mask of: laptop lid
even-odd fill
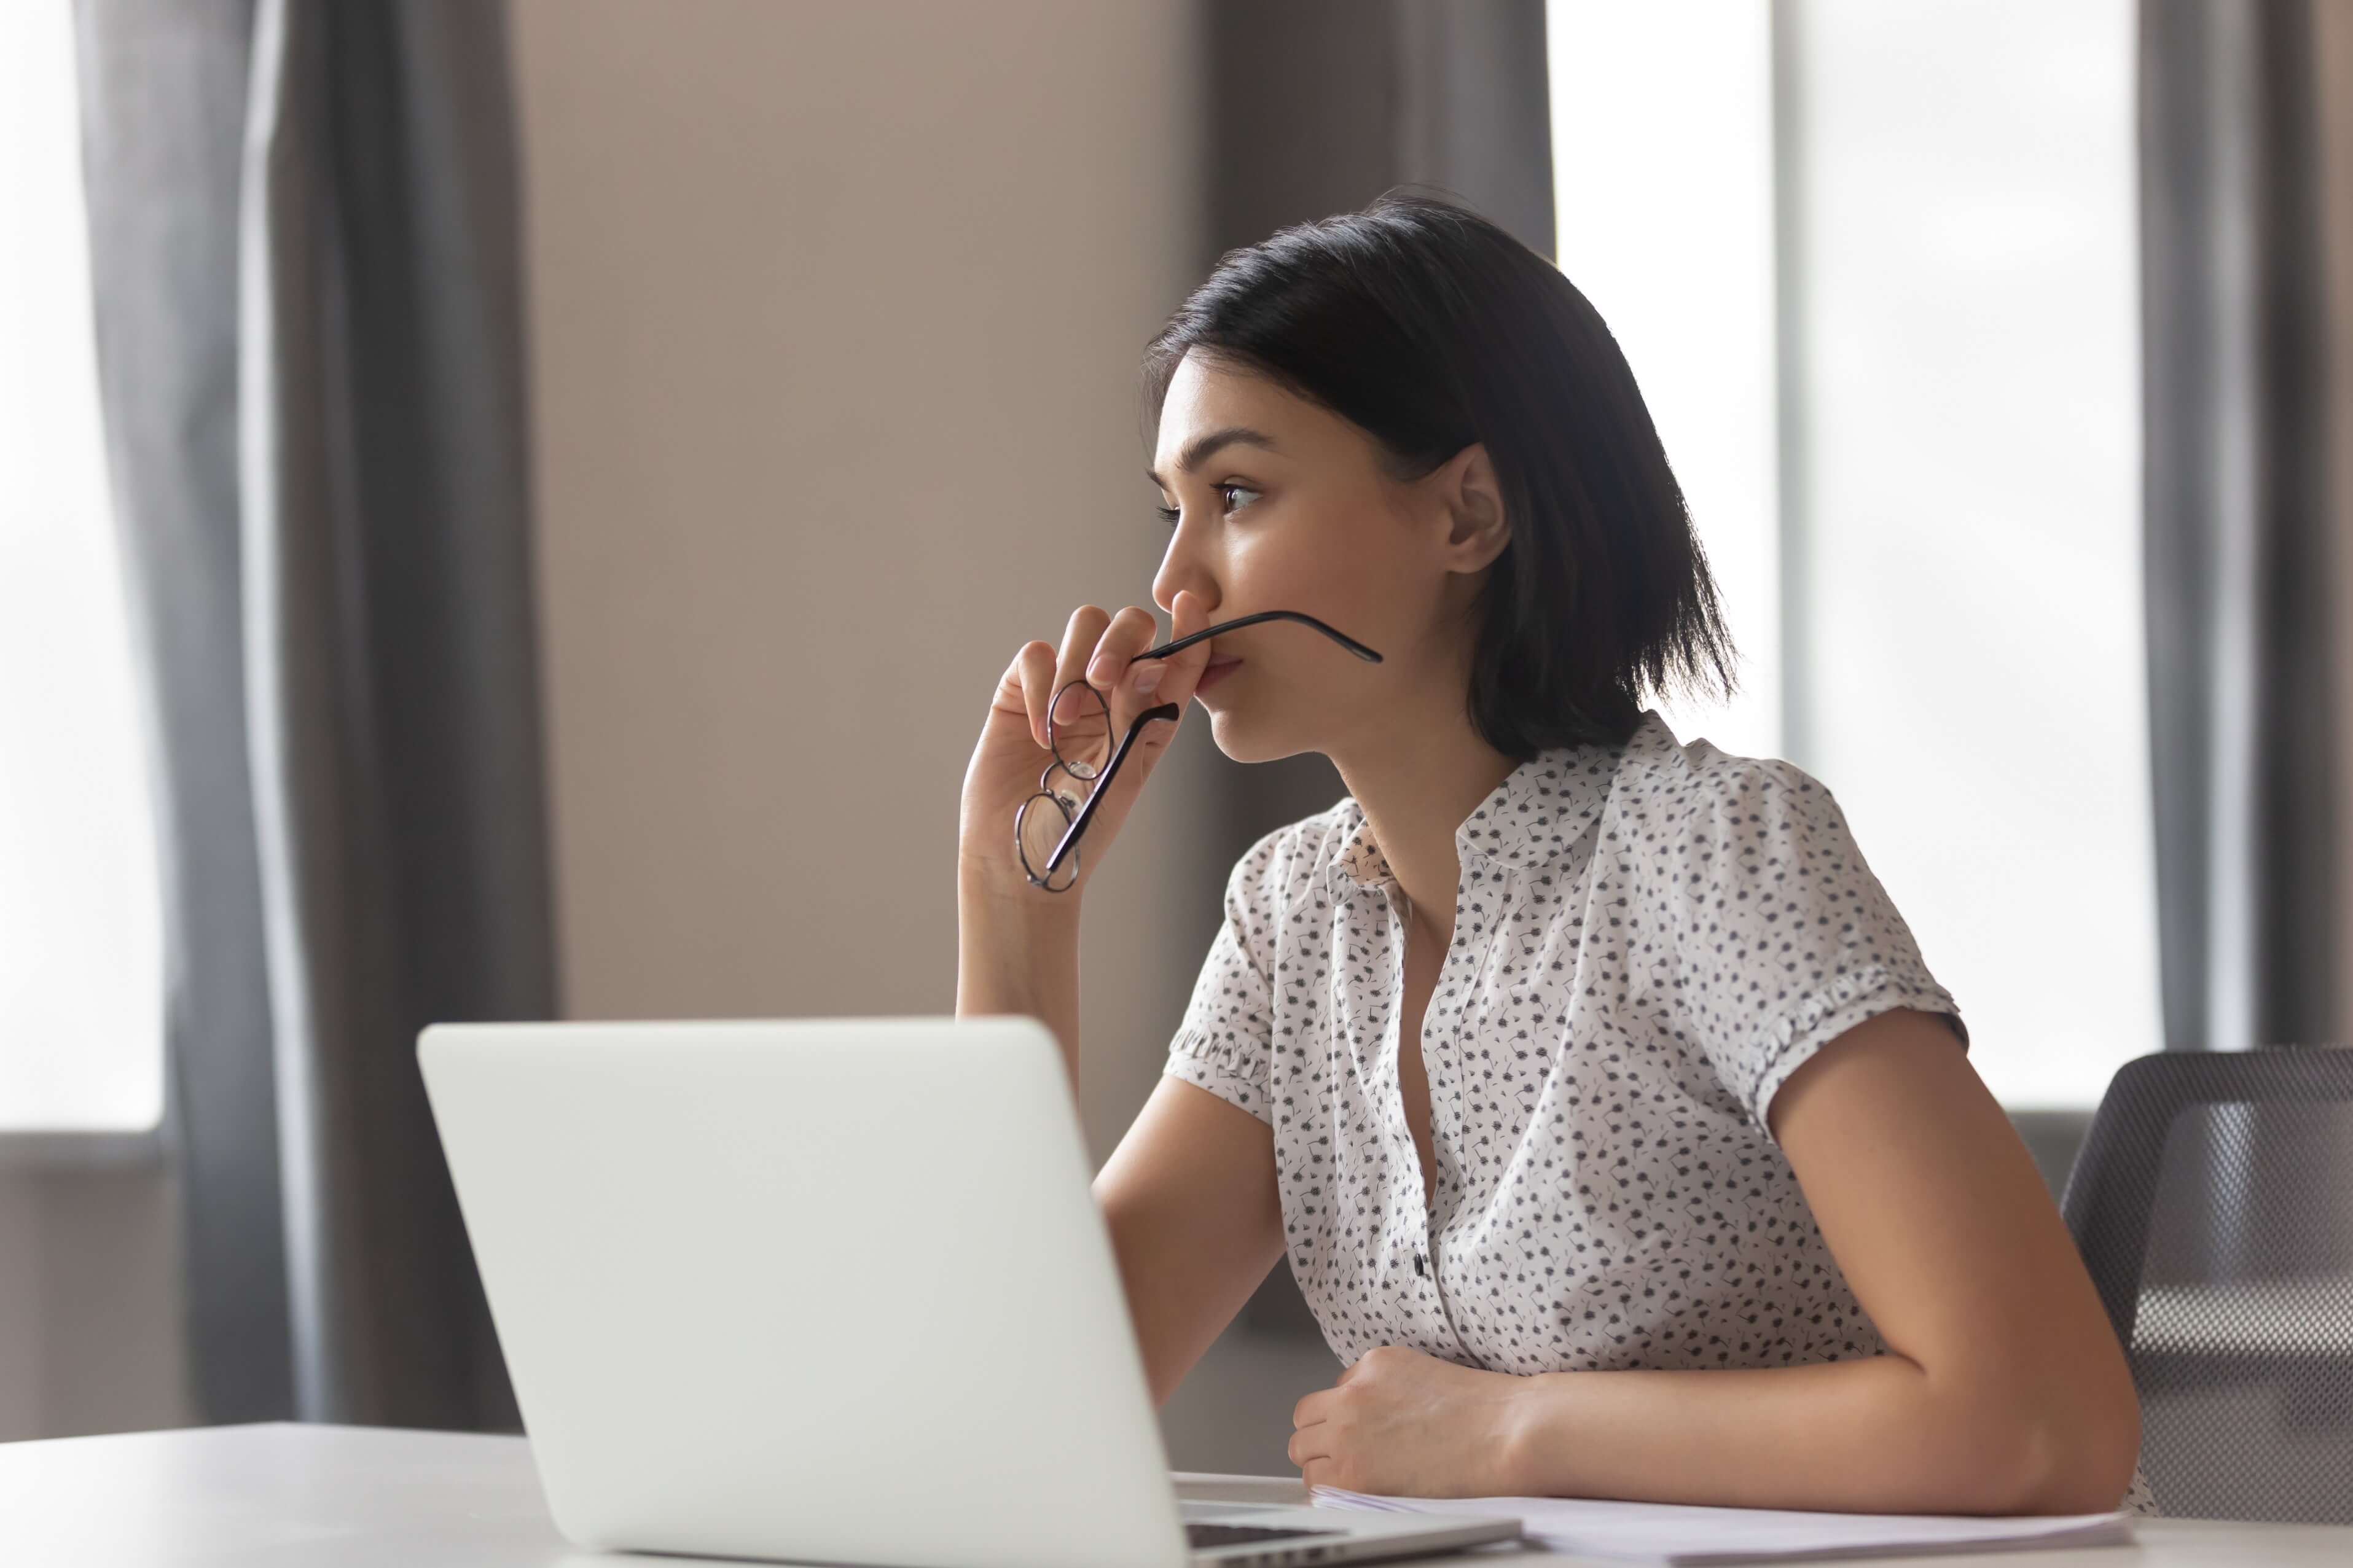
[[[1165,1454],[1058,1048],[1045,1026],[1030,1018],[887,1017],[773,1021],[438,1025],[417,1045],[427,1094],[552,1514],[564,1534],[582,1545],[867,1563],[1092,1568],[1182,1564],[1187,1558]]]

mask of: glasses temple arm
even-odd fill
[[[1049,879],[1057,870],[1067,851],[1073,847],[1088,825],[1098,805],[1106,795],[1115,775],[1145,723],[1160,718],[1176,722],[1183,711],[1179,704],[1162,703],[1139,714],[1131,723],[1107,765],[1075,817],[1048,858],[1044,873]]]
[[[1293,620],[1308,626],[1338,642],[1363,660],[1375,663],[1383,662],[1382,656],[1371,648],[1321,621],[1302,612],[1275,610],[1259,613],[1218,624],[1133,656],[1136,659],[1160,658],[1180,650],[1201,639],[1240,627],[1269,620]]]

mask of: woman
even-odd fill
[[[2155,1510],[2137,1474],[2138,1408],[2121,1348],[2031,1158],[1967,1060],[1968,1033],[1820,784],[1792,765],[1679,742],[1642,700],[1680,684],[1728,689],[1731,649],[1681,494],[1628,366],[1597,312],[1549,262],[1461,207],[1394,192],[1364,212],[1294,227],[1227,257],[1149,347],[1145,382],[1169,543],[1152,589],[1177,637],[1264,609],[1301,610],[1381,652],[1373,665],[1294,621],[1266,620],[1150,660],[1151,613],[1079,608],[1060,644],[1027,643],[1001,679],[963,787],[957,1013],[1039,1016],[1076,1063],[1078,915],[1085,887],[1181,721],[1152,722],[1095,810],[1076,882],[1058,892],[1031,882],[1013,849],[1012,820],[1048,762],[1047,704],[1082,676],[1105,694],[1117,731],[1145,707],[1200,698],[1220,751],[1243,763],[1320,751],[1351,792],[1331,808],[1260,838],[1232,868],[1216,935],[1155,1092],[1096,1180],[1155,1401],[1166,1398],[1279,1258],[1286,1258],[1345,1371],[1297,1404],[1290,1455],[1308,1482],[1405,1496],[1563,1495],[1791,1509],[2008,1513]]]

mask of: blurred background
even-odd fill
[[[1794,761],[1823,780],[1972,1027],[1973,1057],[2057,1187],[2108,1076],[2143,1053],[2342,1040],[2353,702],[2353,7],[2334,0],[14,0],[0,8],[0,1439],[274,1418],[514,1430],[514,1411],[413,1066],[415,1031],[431,1019],[946,1013],[954,1005],[955,802],[986,702],[1012,650],[1086,603],[1146,605],[1160,542],[1135,384],[1141,347],[1224,250],[1415,183],[1468,202],[1556,261],[1613,326],[1650,404],[1728,597],[1746,684],[1730,705],[1665,710],[1678,735]],[[1094,884],[1084,934],[1082,1113],[1099,1163],[1155,1082],[1242,847],[1343,793],[1322,758],[1239,769],[1192,724]],[[1292,1405],[1340,1370],[1279,1271],[1164,1412],[1176,1467],[1283,1474]]]

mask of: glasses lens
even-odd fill
[[[1059,763],[1072,778],[1083,783],[1100,777],[1108,763],[1113,743],[1111,716],[1103,695],[1082,680],[1068,684],[1059,691],[1050,714],[1049,737]]]
[[[1026,873],[1032,880],[1054,891],[1065,890],[1075,879],[1082,847],[1073,845],[1050,876],[1047,870],[1048,861],[1084,801],[1075,795],[1042,792],[1028,798],[1017,816],[1017,840]]]

